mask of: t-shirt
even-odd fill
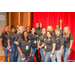
[[[56,37],[55,36],[56,44],[56,49],[54,50],[60,50],[61,46],[64,46],[64,38],[60,35]]]
[[[2,33],[0,37],[1,38],[3,39],[2,42],[3,47],[7,47],[8,45],[7,38],[8,40],[8,34],[6,33]]]
[[[29,54],[30,56],[31,46],[32,48],[31,44],[31,40],[27,39],[27,41],[26,41],[21,38],[18,39],[19,45],[18,43],[17,47],[20,47],[23,54],[28,56]],[[27,46],[28,49],[26,49]]]
[[[30,36],[32,45],[32,48],[37,48],[37,39],[36,35],[31,34]]]
[[[55,42],[55,38],[51,37],[49,39],[48,37],[46,41],[45,42],[45,48],[44,46],[45,50],[46,51],[52,51],[53,45]]]
[[[8,36],[9,41],[10,39],[10,41],[11,46],[15,41],[17,35],[15,33],[15,35],[11,32]]]
[[[46,40],[47,36],[44,34],[45,35],[40,35],[39,40],[39,45],[40,47],[43,43],[45,38]]]
[[[64,47],[65,47],[69,48],[70,46],[70,40],[73,40],[73,37],[71,33],[68,39],[64,37]]]

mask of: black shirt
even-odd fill
[[[27,42],[21,38],[19,38],[18,41],[19,43],[17,47],[20,47],[23,54],[28,56],[29,54],[30,56],[31,44],[31,40],[27,39]],[[29,46],[29,49],[27,50],[26,51],[26,46]],[[28,44],[27,45],[27,43],[28,43]]]
[[[32,45],[32,48],[37,48],[37,39],[36,35],[31,34],[30,36]]]
[[[56,44],[56,49],[54,50],[60,50],[61,46],[64,46],[64,38],[60,35],[56,37],[55,36]]]
[[[7,38],[8,40],[8,34],[6,33],[2,33],[0,37],[1,38],[3,39],[2,42],[3,47],[7,47],[8,45]]]
[[[8,36],[9,41],[10,39],[10,44],[13,44],[15,40],[17,35],[16,36],[11,32]]]
[[[40,47],[43,43],[45,38],[46,40],[47,36],[44,34],[45,35],[40,35],[39,40],[39,45]]]
[[[39,28],[34,29],[37,31],[35,33],[37,38],[39,38],[40,34],[41,36],[42,28],[39,27]]]
[[[71,33],[68,39],[64,37],[64,47],[65,47],[69,48],[70,46],[70,40],[73,40],[73,37]]]
[[[46,51],[52,51],[53,45],[51,45],[55,43],[55,38],[51,37],[50,38],[47,38],[46,42],[45,40],[45,48],[44,46],[45,50]]]
[[[19,38],[21,38],[21,34],[19,32],[16,36],[15,41],[18,41]]]

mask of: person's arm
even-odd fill
[[[53,48],[52,49],[52,53],[54,53],[56,45],[56,43],[52,44]]]
[[[4,46],[3,48],[2,41],[4,39],[0,38],[0,44],[3,51],[4,51]]]
[[[30,52],[30,58],[32,55],[32,46]]]
[[[3,35],[5,34],[1,34],[0,39],[0,44],[3,51],[4,51],[4,48],[2,44],[3,38],[4,36]]]
[[[69,49],[71,49],[72,48],[73,40],[70,40],[70,45]]]
[[[46,43],[44,43],[40,46],[38,47],[41,48],[46,45],[44,44]]]

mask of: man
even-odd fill
[[[35,31],[36,29],[35,35],[36,33],[37,38],[39,38],[40,34],[41,36],[42,28],[39,27],[39,23],[36,23],[36,27]],[[36,55],[37,62],[41,61],[41,57],[42,56],[38,55],[38,51],[40,50],[36,50],[35,57]]]

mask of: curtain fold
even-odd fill
[[[75,38],[75,12],[33,12],[33,26],[31,27],[35,27],[36,22],[37,23],[41,23],[40,22],[42,23],[42,27],[45,28],[47,28],[47,26],[52,26],[54,30],[56,28],[54,27],[58,24],[60,24],[60,18],[62,18],[62,29],[66,26],[68,26],[70,29],[74,38]],[[72,52],[69,58],[69,60],[75,60],[75,39],[73,42]]]

